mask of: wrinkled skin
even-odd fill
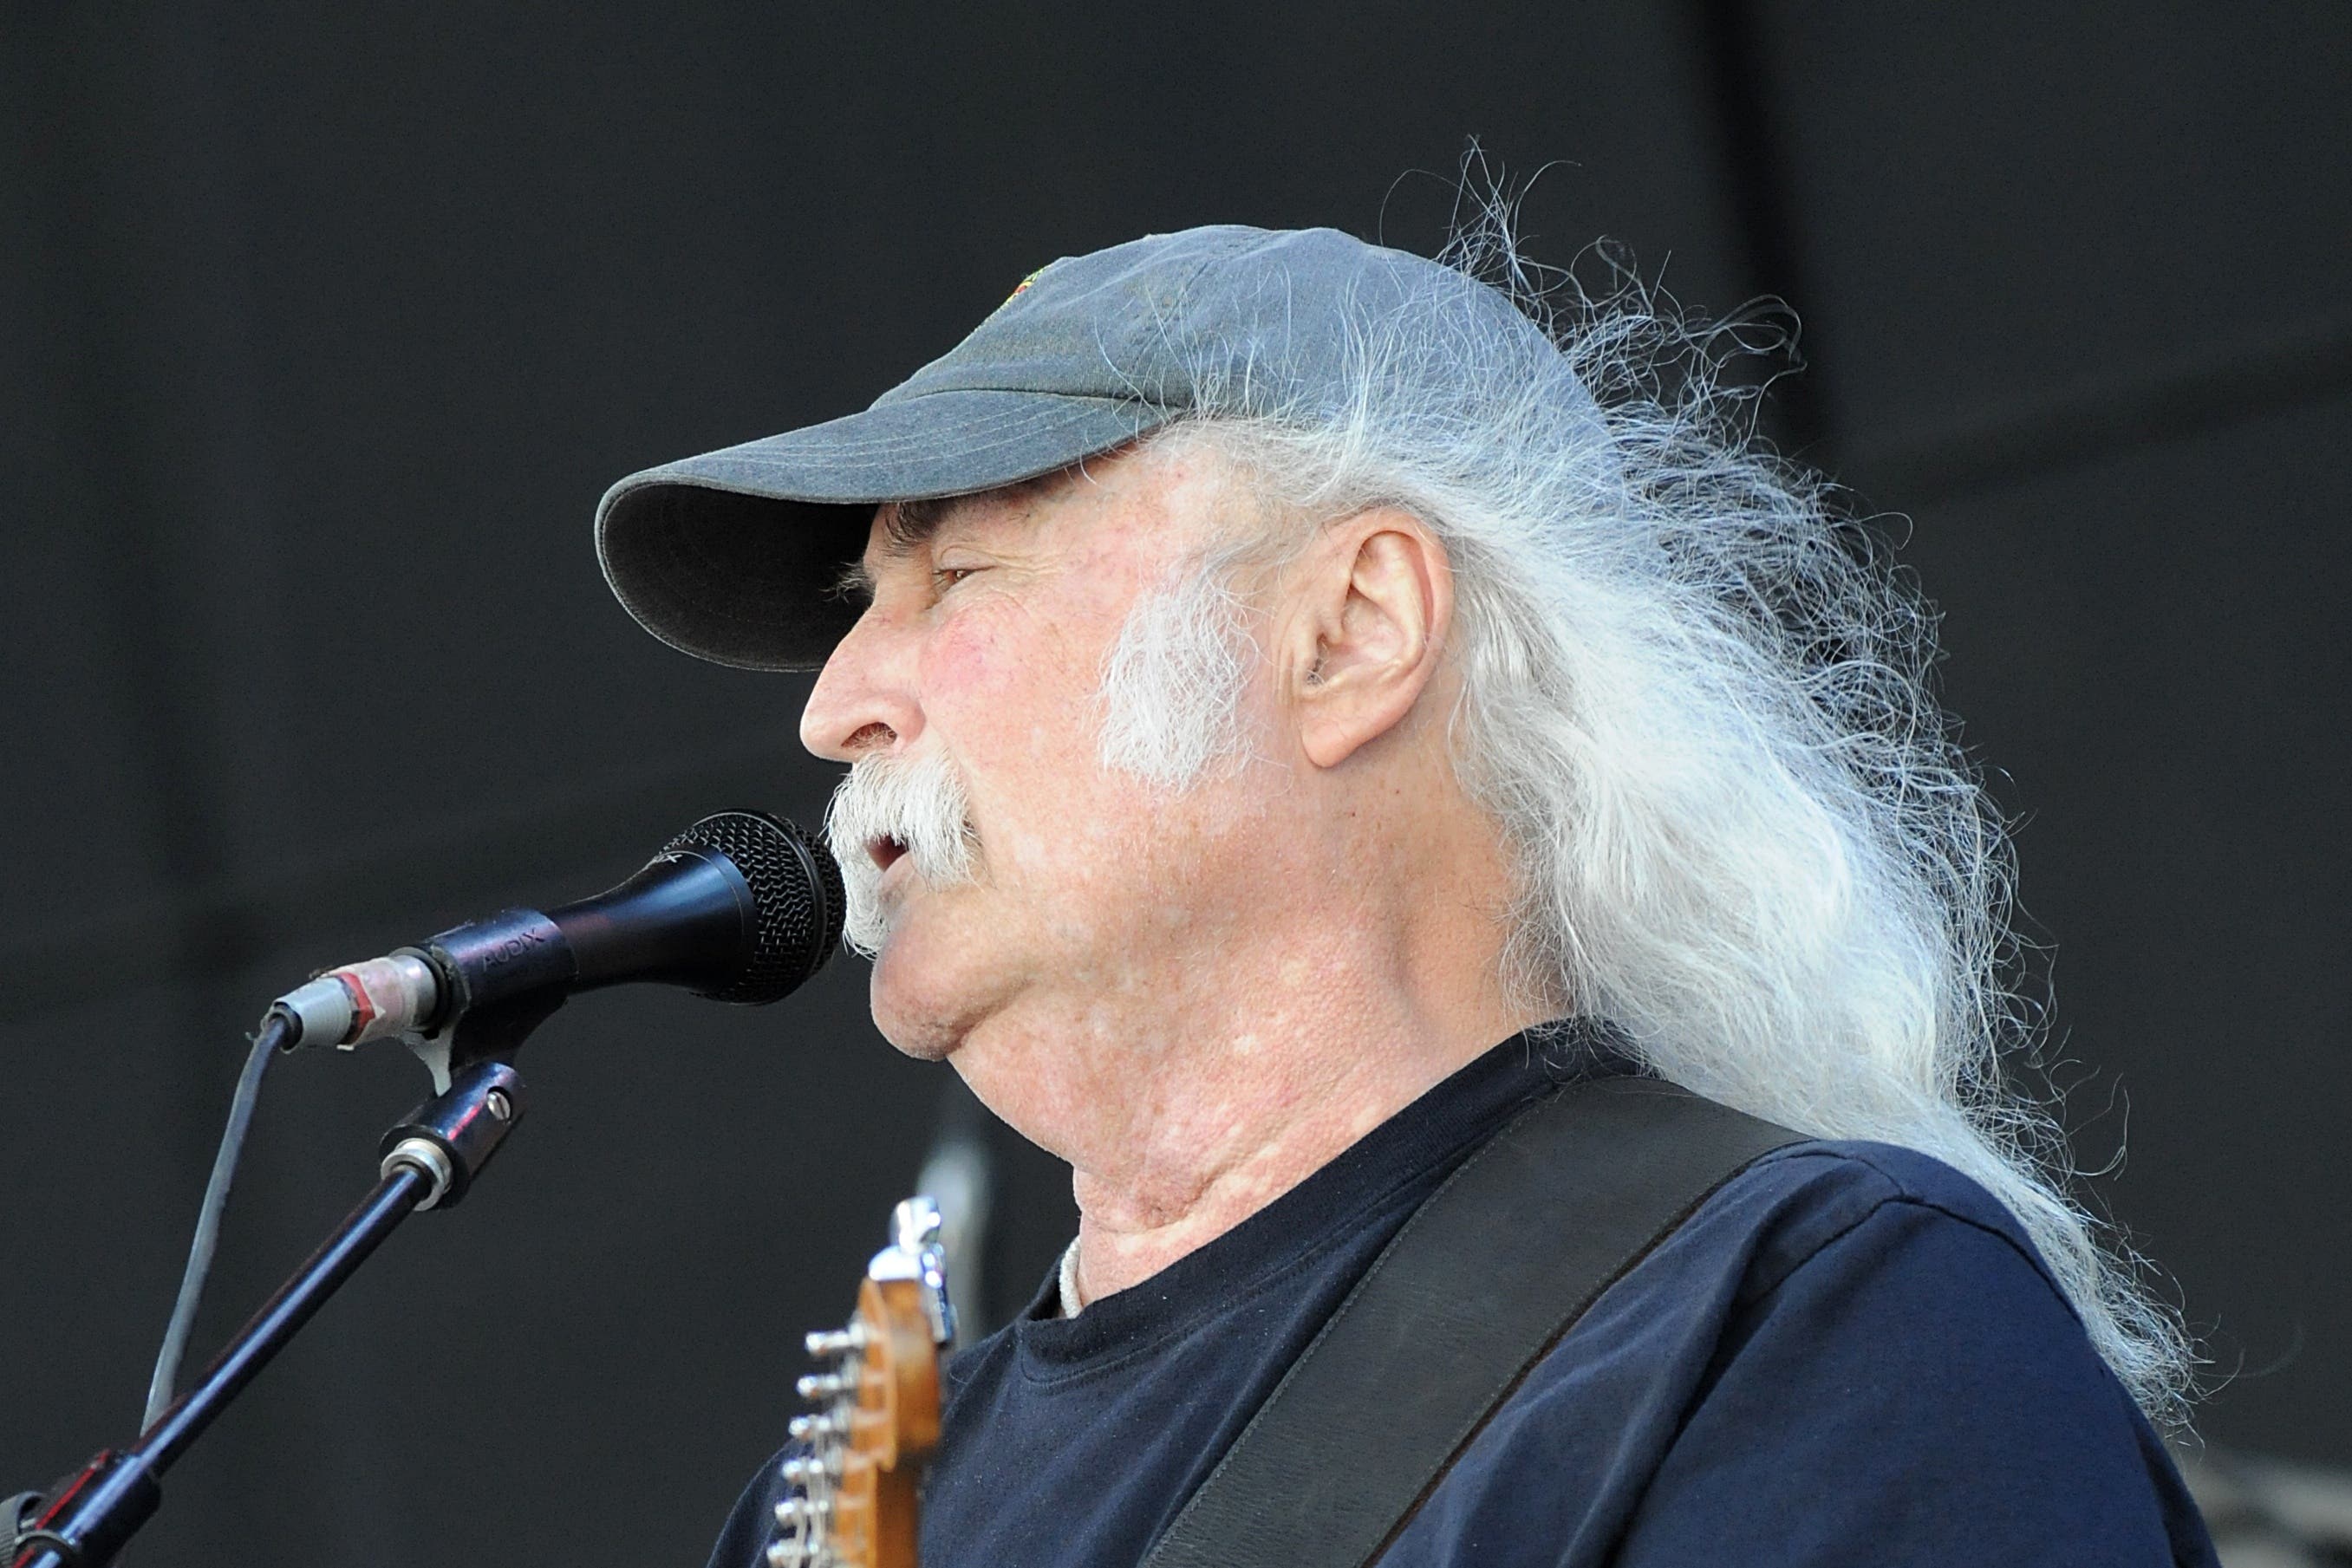
[[[886,843],[874,846],[892,927],[871,977],[877,1025],[903,1051],[951,1061],[983,1101],[1024,1134],[1071,1163],[1082,1219],[1078,1270],[1088,1300],[1134,1284],[1252,1214],[1484,1048],[1525,1025],[1498,983],[1509,883],[1499,835],[1454,780],[1443,737],[1456,688],[1445,654],[1453,591],[1442,548],[1414,517],[1385,508],[1324,527],[1297,558],[1255,582],[1254,633],[1264,654],[1242,705],[1250,758],[1178,792],[1103,767],[1097,756],[1103,661],[1136,600],[1248,512],[1216,457],[1146,445],[1038,485],[955,502],[925,538],[895,540],[878,514],[864,561],[873,601],[821,674],[803,718],[803,743],[825,758],[942,750],[967,785],[982,870],[971,884],[930,887]]]

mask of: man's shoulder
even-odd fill
[[[1397,1544],[1397,1564],[1462,1563],[1539,1564],[1716,1561],[1950,1563],[2032,1559],[2038,1541],[2097,1541],[2085,1561],[2211,1561],[2176,1477],[2013,1216],[1984,1187],[1945,1162],[1909,1149],[1866,1142],[1803,1142],[1766,1155],[1728,1180],[1604,1293],[1516,1387]]]
[[[1580,1407],[1642,1408],[1651,1418],[1687,1408],[1731,1363],[1751,1353],[1759,1335],[1782,1334],[1821,1370],[1840,1362],[1894,1367],[1885,1349],[1897,1343],[1921,1350],[1919,1371],[1927,1372],[1933,1346],[1997,1339],[2017,1367],[2066,1368],[2091,1400],[2129,1404],[2099,1359],[2075,1309],[2016,1217],[1985,1186],[1948,1163],[1913,1148],[1871,1141],[1808,1139],[1768,1152],[1732,1175],[1619,1275],[1575,1321],[1522,1386],[1517,1405],[1566,1391]]]
[[[2015,1215],[1979,1182],[1939,1158],[1909,1147],[1860,1140],[1807,1140],[1768,1153],[1727,1181],[1687,1220],[1660,1251],[1737,1259],[1741,1267],[1740,1298],[1752,1301],[1861,1229],[1900,1233],[1906,1241],[1898,1255],[1943,1251],[1971,1237],[1991,1241],[2021,1284],[2030,1273],[2063,1305],[2065,1296]]]
[[[1785,1145],[1760,1157],[1726,1186],[1757,1183],[1802,1194],[1813,1203],[1869,1205],[1895,1201],[1925,1205],[1965,1222],[2023,1237],[2012,1215],[1982,1185],[1942,1159],[1910,1147],[1867,1140],[1809,1140]]]

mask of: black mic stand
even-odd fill
[[[16,1547],[14,1568],[104,1568],[160,1504],[160,1478],[402,1221],[417,1210],[457,1204],[525,1109],[522,1081],[510,1063],[494,1058],[474,1061],[455,1071],[446,1091],[421,1105],[383,1136],[380,1180],[356,1208],[233,1339],[199,1380],[125,1451],[103,1450],[58,1491]]]

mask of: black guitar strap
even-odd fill
[[[1566,1085],[1525,1110],[1433,1194],[1383,1250],[1145,1559],[1144,1568],[1360,1568],[1385,1550],[1496,1408],[1598,1298],[1740,1168],[1801,1136],[1649,1078],[1611,1078]]]

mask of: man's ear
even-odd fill
[[[1435,674],[1450,629],[1454,593],[1450,567],[1441,544],[1423,521],[1398,508],[1367,511],[1326,528],[1318,543],[1296,565],[1294,612],[1278,640],[1286,691],[1306,757],[1318,767],[1333,768],[1402,722]]]

